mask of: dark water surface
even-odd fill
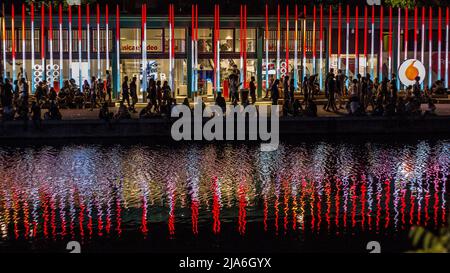
[[[72,144],[60,146],[0,147],[0,252],[17,251],[51,251],[64,252],[68,241],[75,240],[80,242],[84,251],[211,252],[365,252],[367,242],[373,240],[380,241],[383,251],[405,251],[411,248],[408,236],[409,229],[416,224],[434,230],[447,224],[448,204],[447,183],[449,175],[450,140],[423,140],[405,143],[400,140],[395,142],[366,142],[324,141],[282,144],[276,152],[259,152],[259,145],[241,144],[199,144],[191,143],[174,145]]]

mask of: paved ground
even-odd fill
[[[61,109],[61,113],[64,119],[98,119],[98,114],[99,110],[98,108],[91,111],[88,109]],[[318,105],[318,117],[330,117],[345,116],[347,113],[345,109],[340,110],[337,112],[328,112],[324,111],[322,105]],[[450,104],[436,104],[437,110],[437,114],[441,116],[450,116]],[[144,104],[139,104],[137,108],[138,112],[144,107]],[[117,113],[117,107],[111,107],[110,109],[113,113]],[[133,118],[138,118],[138,113],[132,114]],[[259,105],[265,104],[269,104],[269,102],[258,102]],[[426,104],[422,104],[422,109],[425,110],[427,106]]]

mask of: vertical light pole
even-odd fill
[[[429,53],[429,65],[428,70],[429,68],[429,75],[428,82],[430,89],[432,85],[432,51],[433,53],[432,44],[432,9],[433,8],[429,7],[429,49],[428,47]]]
[[[449,58],[449,24],[450,14],[449,7],[447,7],[446,10],[446,37],[445,56],[445,85],[447,89],[449,86],[449,64],[448,66]]]
[[[341,68],[341,36],[342,28],[342,8],[341,4],[339,4],[338,11],[338,43],[337,62],[337,66],[340,71]]]
[[[329,9],[328,27],[328,46],[329,50],[328,55],[328,71],[332,70],[331,69],[332,50],[332,8],[330,4]]]
[[[63,42],[62,23],[62,6],[63,5],[59,4],[59,56],[60,72],[59,77],[60,89],[63,85]]]
[[[278,3],[277,10],[277,39],[276,44],[277,50],[276,55],[277,53],[276,62],[276,78],[279,79],[280,77],[280,39],[281,34],[280,17],[280,6]]]
[[[312,58],[313,56],[312,64],[312,68],[313,74],[316,74],[316,34],[315,36],[316,30],[316,7],[314,4],[313,11],[313,21],[312,40]]]
[[[350,35],[349,31],[350,31],[349,27],[350,13],[350,8],[348,4],[346,7],[346,59],[345,70],[345,74],[349,79],[349,35]],[[348,85],[348,81],[346,81],[346,85]]]
[[[2,3],[2,16],[3,14],[2,21],[2,44],[3,62],[2,60],[3,66],[3,78],[5,79],[7,78],[6,67],[6,26],[5,19],[6,15],[5,14],[4,3]]]
[[[417,52],[418,44],[417,46],[418,28],[418,9],[416,6],[414,9],[414,59],[417,59]]]
[[[397,11],[398,18],[397,19],[397,44],[397,65],[396,69],[398,70],[401,64],[401,8],[398,8]],[[401,87],[401,83],[399,77],[397,77],[397,89],[399,90]]]
[[[41,28],[40,32],[41,36],[41,59],[42,73],[42,77],[44,81],[46,78],[46,74],[45,57],[46,53],[45,48],[45,8],[44,4],[41,4]]]
[[[371,74],[372,78],[374,78],[374,71],[375,73],[374,63],[375,59],[374,54],[374,49],[375,45],[374,41],[375,33],[375,7],[373,4],[372,8],[371,27],[371,62],[370,60]]]
[[[25,4],[22,4],[22,66],[23,72],[22,77],[25,78],[26,72],[26,48],[25,41],[26,37],[25,28]],[[19,80],[21,80],[20,78]]]
[[[79,84],[80,90],[82,87],[82,67],[81,69],[82,63],[82,42],[81,44],[82,36],[82,25],[81,10],[81,6],[82,5],[78,6],[78,48],[79,66]]]
[[[365,6],[364,11],[364,75],[368,74],[367,73],[367,69],[368,63],[367,56],[368,30],[368,10],[367,6]]]
[[[267,91],[269,88],[269,51],[269,24],[268,19],[269,21],[268,8],[268,4],[266,4],[265,7],[265,52],[266,72],[265,76],[266,88]]]
[[[389,38],[388,45],[389,49],[388,61],[388,65],[389,75],[392,75],[392,60],[393,54],[392,49],[393,43],[392,45],[393,33],[393,23],[392,25],[393,10],[391,6],[389,9]]]
[[[50,3],[49,8],[49,45],[50,65],[50,86],[53,87],[54,87],[54,69],[53,50],[53,21],[52,10],[52,6]]]
[[[356,6],[355,15],[355,75],[359,74],[359,34],[358,29],[359,11],[358,6]]]
[[[120,15],[119,6],[117,3],[116,8],[116,54],[116,60],[117,58],[116,67],[116,91],[119,92],[120,90],[121,81],[120,74]]]
[[[437,75],[437,79],[440,80],[441,80],[441,53],[442,35],[442,9],[440,6],[438,9],[438,62]]]
[[[306,36],[307,22],[307,18],[306,5],[304,5],[304,19],[303,26],[304,24],[303,31],[303,59],[302,64],[303,70],[302,77],[303,79],[306,75],[306,49],[307,51],[306,42]]]
[[[87,51],[88,73],[88,82],[91,83],[91,67],[90,48],[90,26],[90,7],[88,3],[86,6],[86,23],[87,23],[86,27],[87,33],[86,32],[87,39],[87,43],[86,47]]]
[[[69,79],[72,79],[73,72],[72,71],[72,56],[73,46],[72,27],[72,9],[70,4],[68,7],[69,20],[68,27],[68,34],[69,42],[68,40],[69,56]],[[80,87],[81,89],[81,86]]]
[[[146,35],[147,23],[147,17],[146,12],[147,8],[145,2],[141,7],[141,61],[141,70],[142,78],[141,91],[142,93],[146,91],[147,79],[147,74],[146,70],[147,66],[147,39]],[[171,57],[169,60],[169,73],[170,75],[171,65]],[[169,81],[171,81],[170,76],[169,74]],[[169,24],[169,29],[170,27],[170,22]]]
[[[289,75],[289,7],[290,6],[286,5],[286,27],[285,44],[285,53],[286,71],[286,75]]]
[[[31,22],[31,69],[31,82],[32,82],[31,86],[31,90],[34,95],[35,87],[35,77],[34,72],[35,64],[35,60],[34,37],[34,4],[32,3],[30,4]]]
[[[380,57],[379,70],[379,80],[381,81],[383,78],[383,70],[382,72],[383,66],[383,14],[384,10],[383,6],[380,6],[380,34],[379,53]]]
[[[100,49],[100,6],[97,2],[96,8],[96,12],[97,34],[97,78],[100,79],[102,74],[101,69]]]
[[[320,90],[323,90],[323,82],[322,84],[323,78],[323,6],[321,3],[320,8],[320,18],[319,37],[319,61],[319,86]]]
[[[109,53],[110,55],[109,48],[109,6],[110,5],[106,4],[105,11],[105,24],[106,30],[105,28],[106,42],[106,70],[110,71],[110,58]]]
[[[408,24],[408,8],[405,8],[404,29],[404,60],[407,60],[408,58],[408,35],[409,31]]]
[[[425,66],[425,29],[426,15],[426,11],[425,7],[422,7],[422,11],[421,26],[421,61]],[[423,90],[424,82],[424,81],[422,81],[421,87]]]
[[[14,24],[15,16],[14,4],[12,4],[11,11],[11,15],[12,17],[11,22],[12,40],[12,62],[13,80],[13,84],[16,80],[16,60],[15,56],[16,52],[15,43],[15,28]]]

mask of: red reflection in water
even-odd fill
[[[328,231],[330,231],[331,225],[330,215],[331,211],[331,185],[329,180],[328,179],[325,185],[326,204],[326,213],[325,218],[327,223],[327,227]]]
[[[361,206],[361,227],[363,231],[365,228],[366,210],[366,201],[367,185],[367,181],[365,176],[363,174],[362,178],[361,191],[361,196],[360,200]]]
[[[28,203],[26,199],[24,199],[23,201],[22,210],[23,208],[24,222],[24,231],[25,239],[28,239],[29,237],[30,230],[29,213],[29,208]]]
[[[263,209],[263,219],[264,231],[268,232],[267,231],[268,227],[267,225],[268,211],[268,203],[267,198],[266,196],[262,197],[264,198],[263,205],[264,206]]]
[[[401,210],[400,208],[401,213],[402,229],[405,228],[405,224],[406,222],[405,218],[406,200],[406,189],[402,189],[401,192],[402,196],[401,197]]]
[[[311,183],[310,192],[311,199],[310,202],[310,209],[311,219],[311,223],[310,228],[311,226],[311,231],[314,232],[315,228],[315,215],[314,211],[315,201],[315,188],[314,183]]]
[[[316,204],[317,210],[317,232],[320,232],[320,230],[322,219],[322,207],[321,202],[322,204],[322,198],[321,193],[318,193],[317,196],[317,206]]]
[[[57,227],[56,222],[56,208],[54,196],[53,194],[50,198],[50,202],[51,216],[51,233],[53,240],[56,240],[56,231]]]
[[[172,194],[172,197],[168,200],[170,200],[169,208],[170,207],[168,223],[169,234],[170,236],[174,236],[175,234],[175,212],[176,196],[174,191]]]
[[[357,203],[356,184],[356,178],[353,176],[351,180],[352,180],[352,184],[350,188],[350,192],[352,204],[352,208],[351,215],[352,227],[354,233],[354,229],[356,226],[356,207]]]
[[[246,208],[247,204],[246,195],[246,186],[244,185],[245,181],[242,182],[244,183],[240,183],[238,190],[239,199],[239,203],[238,222],[238,230],[240,234],[240,235],[244,235],[246,231]]]
[[[191,204],[191,215],[192,227],[192,231],[194,235],[198,235],[198,225],[199,207],[199,203],[197,200],[193,200]]]
[[[284,215],[283,220],[283,226],[285,234],[286,234],[288,227],[289,201],[289,197],[288,186],[286,180],[285,180],[283,184],[284,191],[283,206],[284,204],[283,211]]]
[[[336,187],[335,204],[335,214],[336,214],[335,218],[335,222],[337,229],[339,229],[340,211],[340,202],[341,188],[342,182],[338,177],[336,180]]]
[[[15,239],[18,239],[19,237],[19,220],[20,222],[19,215],[19,209],[18,198],[17,193],[15,188],[13,191],[12,201],[13,203],[13,217],[14,229]]]
[[[215,234],[219,234],[220,232],[221,227],[220,218],[220,189],[218,183],[218,178],[214,176],[212,185],[213,189],[213,207],[212,211],[213,215],[213,233]]]
[[[46,193],[44,192],[42,197],[43,201],[42,200],[43,212],[43,228],[44,236],[47,240],[49,234],[48,231],[48,223],[49,219],[48,208],[48,198]]]
[[[147,220],[147,199],[144,194],[141,199],[142,201],[142,207],[141,225],[141,229],[140,227],[141,232],[144,236],[144,238],[146,238],[148,233]]]
[[[388,179],[386,180],[385,181],[385,228],[388,228],[390,221],[390,203],[391,189],[390,185],[391,183]]]
[[[79,198],[79,203],[80,209],[78,218],[79,222],[79,228],[80,232],[81,240],[84,240],[84,235],[85,237],[84,230],[84,224],[83,226],[84,220],[85,206],[84,206],[83,201],[80,196]]]
[[[121,203],[120,196],[121,195],[117,194],[116,199],[116,229],[115,229],[117,233],[118,237],[120,237],[122,233],[121,223],[122,221],[121,214],[122,212],[121,207]]]

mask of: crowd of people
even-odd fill
[[[118,111],[114,114],[109,109],[112,99],[112,83],[110,74],[107,70],[105,80],[92,77],[90,81],[85,80],[80,89],[74,79],[64,81],[63,86],[58,92],[45,81],[39,82],[35,89],[34,96],[30,98],[28,81],[24,77],[13,82],[9,79],[0,79],[0,104],[2,120],[27,120],[31,117],[36,126],[40,126],[42,118],[50,120],[58,120],[62,118],[60,109],[64,108],[77,109],[92,109],[99,107],[99,118],[104,120],[119,119],[130,119],[133,113],[138,113],[136,106],[138,99],[138,80],[135,75],[131,80],[126,75],[122,81]],[[326,102],[322,108],[326,111],[346,111],[349,115],[356,116],[370,115],[375,116],[416,115],[434,115],[436,110],[432,97],[434,93],[442,94],[446,92],[443,82],[438,79],[430,89],[426,86],[422,89],[421,79],[417,77],[413,85],[407,87],[403,95],[399,95],[398,82],[395,73],[389,78],[385,75],[380,82],[377,77],[372,80],[370,74],[363,76],[359,74],[354,78],[348,78],[342,70],[335,72],[332,68],[327,74],[324,82]],[[317,117],[317,101],[320,91],[317,74],[304,77],[299,88],[303,97],[296,96],[296,82],[287,75],[280,79],[271,78],[270,87],[266,92],[265,98],[270,99],[273,105],[282,104],[282,110],[283,116],[302,116]],[[147,105],[139,111],[139,118],[148,118],[166,116],[170,116],[172,109],[177,103],[168,82],[151,78],[146,84],[144,96]],[[229,100],[232,105],[240,104],[245,105],[256,104],[256,93],[257,85],[255,77],[251,77],[247,88],[242,88],[240,70],[234,65],[228,78]],[[214,102],[225,111],[227,101],[219,91]],[[189,101],[186,97],[183,103],[189,107]],[[424,102],[427,106],[424,112],[421,107]],[[47,109],[43,116],[42,109]]]

